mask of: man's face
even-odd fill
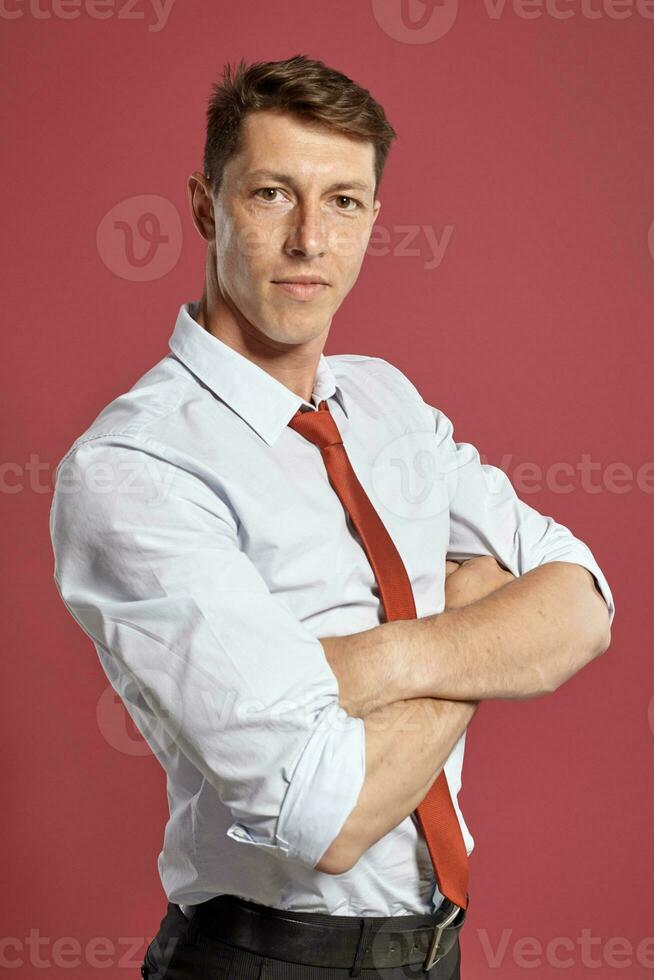
[[[332,317],[356,281],[381,202],[374,200],[374,148],[371,142],[352,139],[277,110],[250,112],[241,123],[242,150],[227,162],[214,208],[217,281],[223,297],[272,345],[305,343],[328,332]],[[281,281],[299,277],[324,278],[326,285],[285,285]]]

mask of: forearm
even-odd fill
[[[474,716],[479,702],[441,700],[427,697],[395,702],[368,713],[365,718],[366,746],[366,778],[356,806],[349,816],[339,835],[322,857],[316,869],[337,874],[352,867],[364,851],[404,820],[422,801],[441,770],[453,747]]]
[[[370,711],[397,700],[424,697],[478,700],[490,698],[523,699],[550,693],[609,646],[608,610],[588,571],[574,563],[550,562],[532,570],[477,601],[420,619],[395,621],[347,637],[329,638],[322,643],[338,680],[341,703],[349,713],[364,717]]]

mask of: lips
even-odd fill
[[[306,279],[298,277],[291,280],[287,280],[273,281],[273,284],[286,294],[295,298],[303,300],[314,298],[326,290],[330,286],[326,282],[307,278]]]
[[[327,280],[319,274],[301,274],[296,276],[284,277],[280,280],[272,280],[277,283],[283,282],[293,283],[312,284],[317,283],[328,284]]]

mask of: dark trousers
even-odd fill
[[[345,980],[352,975],[348,968],[331,968],[310,966],[264,957],[230,945],[203,934],[192,921],[188,920],[176,904],[168,903],[168,909],[157,934],[148,948],[141,971],[143,977],[149,980],[239,980]],[[410,980],[414,978],[427,978],[431,980],[460,980],[460,947],[458,939],[451,951],[428,972],[424,971],[420,963],[386,969],[361,969],[357,975],[360,980]]]

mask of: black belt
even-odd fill
[[[201,933],[262,956],[305,965],[339,968],[377,969],[401,966],[422,962],[424,970],[429,970],[451,951],[466,917],[467,909],[462,909],[446,898],[434,914],[382,917],[360,917],[338,916],[282,910],[247,901],[232,895],[221,895],[197,905],[185,906],[186,916]]]

